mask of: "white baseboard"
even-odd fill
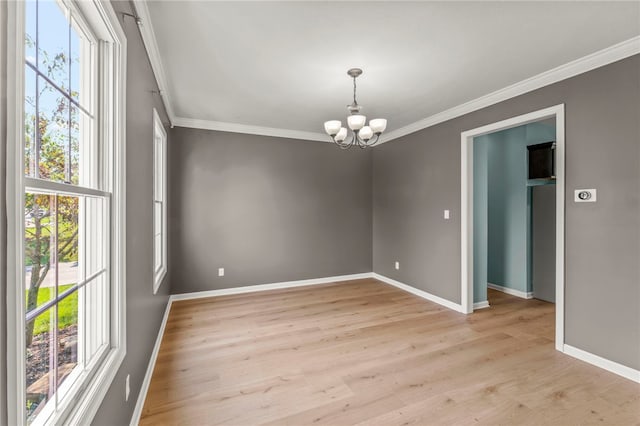
[[[314,285],[368,278],[373,278],[372,272],[363,273],[312,279],[273,283],[223,289],[186,293],[171,295],[171,300],[175,301],[180,300],[186,300],[211,297],[255,292]]]
[[[164,314],[149,362],[138,396],[131,420],[130,426],[137,426],[139,422],[146,397],[159,352],[162,340],[168,319],[169,313],[171,308],[172,302],[171,296],[170,296],[166,306]]]
[[[566,344],[563,347],[563,352],[568,355],[585,362],[606,370],[635,382],[640,383],[640,371],[634,369],[585,351]]]
[[[490,306],[488,301],[482,301],[480,302],[474,302],[473,306],[474,310],[479,309],[481,309],[490,307]]]
[[[461,305],[450,301],[422,290],[417,289],[408,285],[376,273],[372,273],[373,278],[386,283],[413,294],[425,299],[436,303],[458,312],[463,312]]]
[[[525,292],[518,290],[506,287],[491,283],[487,283],[487,287],[495,290],[503,292],[507,294],[526,299],[533,299],[533,292]]]

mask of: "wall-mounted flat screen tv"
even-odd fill
[[[555,179],[555,141],[527,146],[528,152],[528,179]]]

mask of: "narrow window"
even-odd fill
[[[156,293],[166,274],[167,268],[167,211],[166,204],[167,186],[166,188],[167,176],[166,152],[167,146],[167,135],[161,120],[155,108],[153,114],[154,159],[154,204],[153,208],[154,236],[154,284],[153,291]]]

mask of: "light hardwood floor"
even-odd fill
[[[640,424],[640,385],[554,351],[554,305],[536,300],[525,300],[490,290],[490,307],[465,316],[380,282],[370,279],[310,287],[174,302],[169,317],[141,419],[140,425],[307,425],[406,425],[413,424],[562,425],[595,424],[625,425]]]

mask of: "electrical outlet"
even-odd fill
[[[130,393],[130,376],[129,373],[126,377],[125,386],[125,401],[128,401]]]
[[[400,266],[399,261],[395,261],[395,269],[398,270],[400,269]]]
[[[444,219],[450,219],[450,211],[448,210],[444,210]]]
[[[225,275],[225,271],[224,268],[218,268],[218,275],[219,277],[223,277]]]

